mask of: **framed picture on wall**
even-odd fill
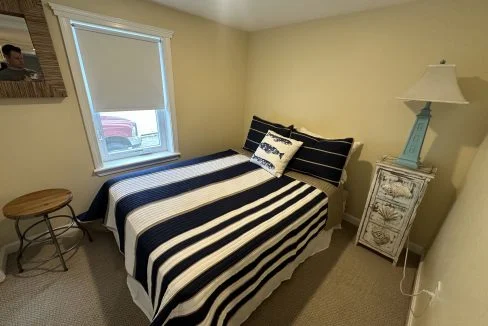
[[[46,21],[41,0],[1,0],[0,6],[0,98],[29,98],[52,97],[67,97],[66,91]]]

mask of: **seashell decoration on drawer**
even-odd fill
[[[422,186],[422,181],[417,179],[409,178],[395,174],[382,170],[379,175],[379,181],[377,197],[381,199],[392,201],[406,207],[411,205],[413,201],[418,195],[419,190]]]
[[[400,181],[391,181],[387,183],[386,183],[381,186],[382,190],[388,195],[394,198],[400,197],[411,198],[412,198],[413,194],[412,193],[413,188],[413,184],[407,185],[404,183]]]
[[[373,227],[371,233],[375,243],[378,245],[384,245],[390,242],[390,236],[386,233],[384,229],[379,227]]]
[[[401,178],[391,173],[384,172],[380,175],[382,176],[381,184],[381,188],[385,194],[394,198],[401,197],[408,198],[412,198],[413,194],[413,189],[414,185],[411,181],[405,178]]]
[[[399,219],[402,217],[400,213],[396,211],[395,207],[392,206],[387,204],[382,204],[376,203],[373,208],[373,210],[379,214],[386,222],[391,222],[395,220]]]

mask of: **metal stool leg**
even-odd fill
[[[23,239],[24,239],[23,235],[20,230],[19,223],[19,222],[18,218],[15,222],[15,229],[19,239],[19,243],[20,242],[16,260],[19,273],[23,273],[23,269],[20,260],[22,256],[23,244]]]
[[[86,228],[77,220],[76,215],[71,205],[67,204],[67,207],[70,209],[73,219],[75,222],[78,228],[85,234],[86,234],[90,242],[94,241],[93,240],[90,234]]]
[[[62,254],[60,249],[59,244],[56,237],[51,224],[49,220],[48,215],[44,215],[44,219],[46,223],[53,242],[54,244],[64,270],[65,271],[69,270],[68,269],[66,266],[63,255]]]

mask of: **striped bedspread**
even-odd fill
[[[249,158],[234,151],[229,150],[196,159],[125,175],[109,180],[103,185],[83,219],[88,220],[105,216],[105,224],[118,235],[117,241],[120,249],[125,256],[126,271],[144,288],[152,303],[153,317],[151,325],[222,325],[235,324],[233,317],[251,301],[273,276],[295,260],[305,248],[318,234],[326,223],[328,202],[326,194],[310,185],[285,176],[278,179],[256,165],[249,162]]]

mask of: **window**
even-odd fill
[[[101,112],[94,115],[96,132],[98,136],[98,143],[104,162],[115,160],[128,157],[160,152],[166,152],[168,149],[166,131],[170,129],[165,127],[165,110],[160,109],[154,110],[120,111],[106,112]]]
[[[118,19],[94,14],[54,4],[50,4],[56,15],[58,15],[82,113],[95,167],[95,173],[101,175],[130,168],[178,158],[176,135],[176,127],[172,76],[170,42],[172,32],[148,26],[132,23]]]

